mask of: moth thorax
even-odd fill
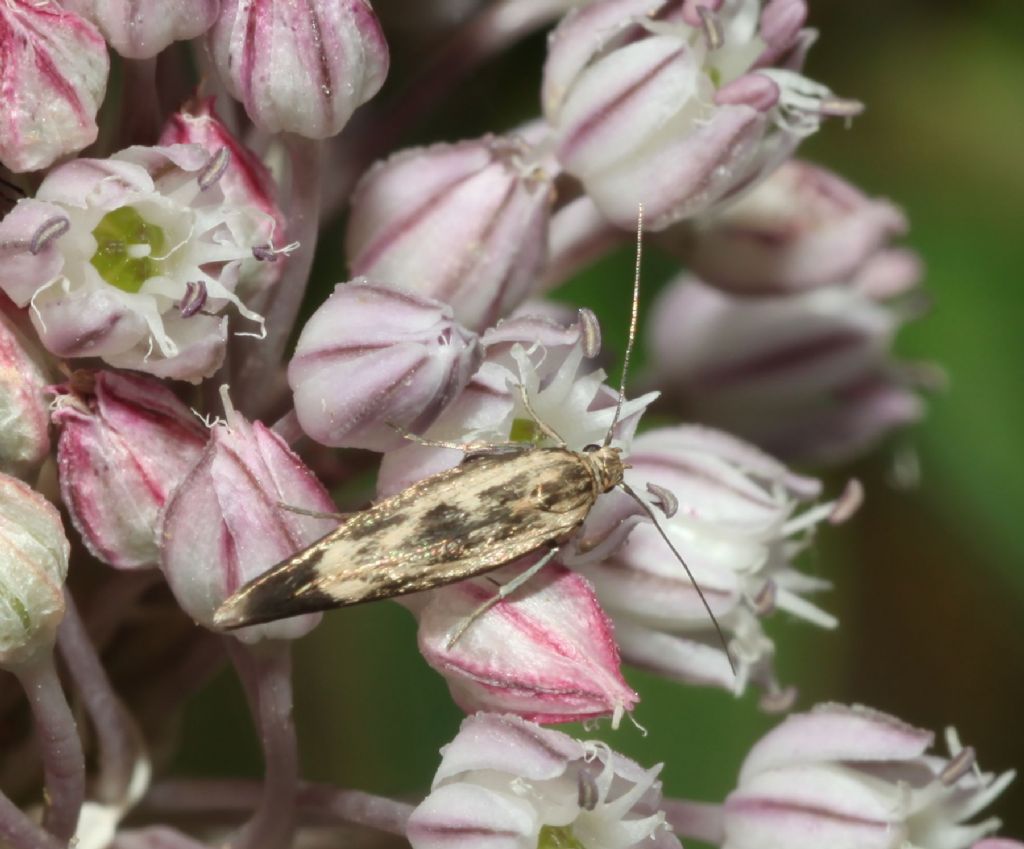
[[[623,481],[624,471],[620,447],[603,446],[595,450],[588,450],[585,455],[592,471],[600,486],[602,492],[607,492]]]

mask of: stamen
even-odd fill
[[[252,253],[256,260],[272,262],[277,260],[280,255],[288,256],[300,247],[300,243],[295,241],[280,248],[274,248],[272,244],[253,246]]]
[[[200,190],[204,191],[215,185],[225,173],[230,161],[231,155],[227,147],[221,147],[217,152],[213,154],[197,176],[197,182]]]
[[[705,41],[709,50],[716,50],[723,46],[724,42],[724,35],[719,18],[713,10],[703,5],[699,5],[696,10],[701,20],[702,29]]]
[[[580,769],[577,774],[578,790],[578,804],[581,809],[588,811],[593,811],[597,806],[599,799],[599,791],[594,776],[586,769]]]
[[[838,525],[849,519],[860,507],[864,500],[864,489],[859,480],[851,478],[847,483],[842,493],[834,503],[832,511],[827,520],[831,525]]]
[[[970,746],[966,746],[957,753],[940,773],[939,778],[942,784],[950,787],[971,770],[975,763],[976,757],[975,749]]]
[[[188,318],[194,315],[200,311],[206,303],[208,295],[206,284],[202,281],[188,281],[186,284],[186,291],[178,304],[178,308],[182,318]]]
[[[855,117],[863,113],[865,109],[865,105],[861,102],[854,99],[842,98],[834,96],[825,98],[819,102],[818,110],[820,114],[835,117]]]
[[[759,699],[759,708],[766,713],[780,713],[787,712],[794,704],[798,695],[797,687],[791,686],[782,689],[776,684],[767,690]]]
[[[44,222],[34,233],[29,243],[29,250],[32,255],[37,255],[54,239],[66,234],[70,228],[70,220],[64,216],[55,216]]]
[[[656,484],[648,482],[646,486],[648,493],[652,495],[656,504],[661,510],[667,518],[672,518],[678,510],[678,500],[672,492]]]
[[[578,322],[580,328],[583,353],[588,359],[596,357],[600,353],[602,341],[600,325],[594,312],[587,308],[580,308]]]
[[[774,581],[768,580],[751,600],[754,611],[759,617],[765,617],[771,614],[776,609],[777,591],[777,587]]]

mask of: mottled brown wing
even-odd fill
[[[584,459],[573,451],[557,448],[525,448],[519,451],[486,453],[471,457],[457,467],[425,479],[371,508],[346,518],[336,530],[240,589],[217,610],[216,624],[233,628],[310,612],[405,594],[448,584],[497,568],[570,533],[585,519],[599,491]]]

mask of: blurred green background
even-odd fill
[[[932,398],[924,424],[897,437],[867,461],[830,477],[834,492],[849,473],[865,481],[868,501],[853,523],[823,533],[814,553],[818,570],[837,585],[823,602],[843,623],[833,634],[775,617],[767,626],[777,641],[780,677],[801,687],[800,708],[824,700],[866,703],[938,732],[953,723],[988,771],[1024,766],[1024,456],[1024,279],[1024,4],[1017,0],[966,3],[935,0],[818,0],[810,21],[823,32],[809,59],[808,74],[869,107],[848,131],[835,121],[803,148],[803,155],[838,170],[870,194],[887,195],[906,208],[913,228],[907,242],[925,257],[932,312],[904,330],[898,345],[903,356],[938,362],[950,373],[950,388]],[[412,618],[395,604],[383,603],[332,614],[298,647],[297,714],[306,776],[411,799],[429,785],[441,745],[453,736],[461,718],[440,678],[426,667],[416,651]],[[739,764],[752,742],[776,721],[759,713],[753,693],[738,701],[721,692],[672,685],[642,674],[627,674],[643,700],[635,716],[651,732],[645,738],[628,723],[607,739],[645,764],[663,761],[666,793],[719,801],[733,785]],[[534,112],[544,40],[537,36],[475,75],[449,104],[403,143],[464,137],[508,127]],[[236,775],[242,763],[259,771],[258,747],[242,721],[245,702],[230,675],[225,674],[192,706],[187,717],[180,771]],[[624,339],[623,280],[628,280],[631,255],[624,251],[571,291],[600,314],[612,349]],[[1019,780],[994,807],[1007,835],[1024,836],[1024,780]],[[908,450],[920,456],[921,486],[908,492],[890,484],[895,457]],[[344,274],[335,254],[318,263],[321,292]],[[668,264],[653,260],[645,277],[646,301],[668,271]],[[336,239],[325,239],[322,250],[335,250]]]

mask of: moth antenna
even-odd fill
[[[619,421],[623,405],[628,371],[635,340],[638,318],[639,291],[642,255],[643,203],[638,204],[634,280],[629,331],[617,401],[614,416],[603,443],[604,447],[608,447],[612,439],[614,430]]]
[[[557,443],[560,447],[565,447],[567,443],[562,436],[549,425],[541,419],[532,406],[525,386],[520,382],[519,387],[520,397],[526,411],[545,435]]]
[[[712,622],[723,647],[732,672],[737,676],[737,670],[724,633],[704,594],[696,580],[689,566],[672,543],[658,521],[654,512],[635,492],[630,486],[623,481],[618,484],[620,488],[636,501],[652,521],[658,532],[682,566],[698,594],[702,603]]]

